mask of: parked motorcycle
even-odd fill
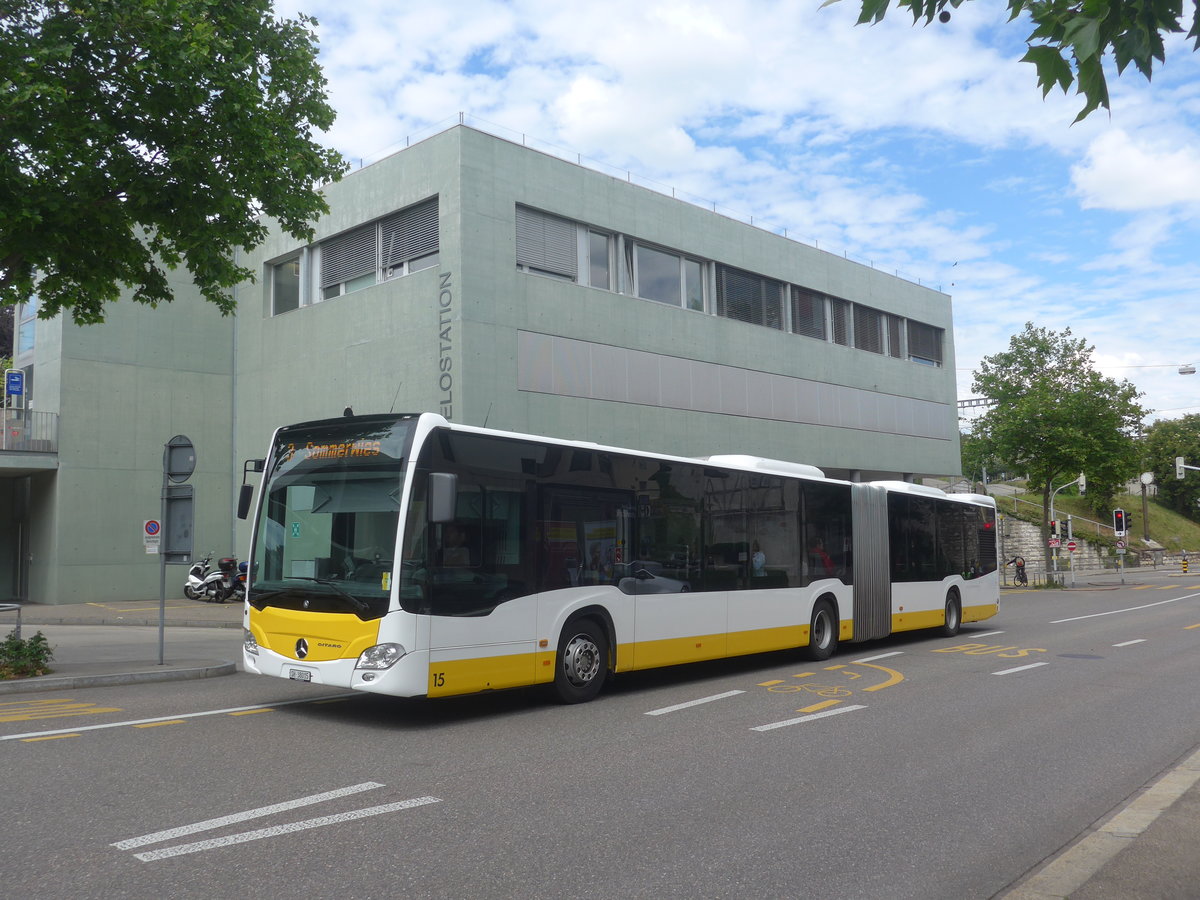
[[[207,556],[194,562],[190,568],[183,590],[185,595],[188,599],[197,600],[204,599],[206,594],[205,581],[211,570],[211,562],[214,554],[211,550]]]

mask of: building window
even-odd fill
[[[648,246],[631,244],[635,254],[635,294],[640,297],[677,306],[682,306],[682,294],[681,257]]]
[[[888,340],[888,354],[893,358],[903,359],[905,354],[902,341],[904,331],[902,318],[892,314],[885,314],[885,321]]]
[[[576,281],[578,273],[578,252],[577,229],[574,222],[522,206],[516,206],[516,246],[517,266],[527,271]]]
[[[941,367],[942,361],[942,330],[929,325],[909,320],[907,324],[907,334],[909,359],[922,364]]]
[[[588,265],[590,286],[606,290],[612,290],[611,275],[611,235],[589,230],[587,236]]]
[[[35,344],[37,315],[40,308],[40,300],[35,293],[25,302],[20,305],[19,309],[17,333],[14,351],[14,357],[33,351]]]
[[[837,298],[829,297],[832,331],[832,339],[834,343],[846,346],[851,346],[851,304],[847,301]]]
[[[438,198],[434,197],[391,216],[325,241],[319,245],[320,299],[325,300],[362,289],[390,279],[435,266],[439,263]],[[276,313],[288,310],[285,294],[284,305],[272,304]],[[302,291],[297,289],[297,305],[302,303]],[[301,274],[297,271],[297,288]],[[280,277],[288,277],[285,271]]]
[[[439,240],[438,233],[438,199],[434,198],[384,220],[380,224],[382,280],[386,280],[438,265]]]
[[[782,302],[782,283],[764,277],[725,266],[719,266],[717,272],[717,297],[718,315],[740,321],[781,330],[783,325]]]
[[[877,310],[854,304],[854,346],[858,349],[879,354],[884,353],[882,328],[883,324],[883,314]]]
[[[791,286],[791,332],[823,340],[826,339],[825,300],[823,295],[795,286]]]
[[[300,306],[301,266],[300,256],[298,255],[271,266],[271,282],[272,316],[296,309]]]
[[[704,295],[704,267],[700,261],[686,258],[683,260],[684,278],[685,302],[688,309],[703,312],[705,308]]]
[[[677,253],[627,240],[625,244],[626,262],[633,295],[675,306],[685,306],[690,309],[704,311],[703,265],[700,261],[687,258]]]

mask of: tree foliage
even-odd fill
[[[1200,415],[1193,414],[1172,420],[1159,420],[1147,429],[1143,443],[1146,465],[1154,473],[1160,503],[1194,520],[1200,520],[1200,473],[1185,469],[1185,479],[1177,480],[1175,472],[1175,457],[1183,457],[1187,465],[1200,466]]]
[[[236,264],[234,250],[254,248],[268,233],[262,216],[274,217],[293,237],[311,239],[311,221],[327,208],[316,187],[339,177],[345,166],[338,155],[312,141],[313,129],[328,129],[336,115],[326,101],[311,18],[276,19],[269,0],[121,0],[8,0],[0,6],[0,304],[22,302],[36,291],[44,318],[68,309],[78,324],[102,321],[104,307],[129,286],[134,300],[154,306],[173,299],[165,270],[184,264],[203,296],[228,314],[234,307],[228,288],[254,274]]]
[[[1032,487],[1042,490],[1044,527],[1048,527],[1051,491],[1085,473],[1089,500],[1096,510],[1107,510],[1120,487],[1139,470],[1138,451],[1133,438],[1146,411],[1136,402],[1141,395],[1132,383],[1104,377],[1092,367],[1093,348],[1083,339],[1072,338],[1070,328],[1058,333],[1027,323],[1023,332],[1012,337],[1007,350],[984,358],[974,376],[973,391],[998,402],[976,421],[975,431],[994,456],[1014,471],[1026,472]]]
[[[1104,57],[1111,52],[1119,75],[1131,63],[1150,81],[1155,61],[1165,62],[1164,35],[1182,33],[1187,25],[1187,0],[1007,0],[1011,21],[1027,14],[1034,28],[1026,40],[1028,49],[1021,61],[1033,63],[1044,96],[1057,85],[1066,93],[1073,83],[1086,102],[1075,121],[1080,121],[1099,107],[1110,108],[1107,82],[1103,66]],[[909,9],[915,22],[949,21],[949,7],[956,9],[968,0],[894,0],[898,7]],[[893,0],[863,0],[858,24],[881,21]],[[1193,50],[1200,49],[1200,0],[1191,0],[1190,27],[1186,36],[1193,41]]]

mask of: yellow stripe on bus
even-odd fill
[[[516,687],[533,684],[536,658],[543,654],[531,653],[520,653],[478,658],[430,662],[428,697],[437,697]],[[553,680],[553,666],[550,666],[550,676],[549,680]]]

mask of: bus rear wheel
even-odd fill
[[[838,621],[832,604],[827,600],[818,600],[813,609],[810,625],[809,642],[804,654],[811,661],[821,661],[830,658],[836,650],[838,642]]]
[[[961,601],[956,591],[952,590],[948,595],[945,610],[945,622],[940,632],[945,636],[952,637],[958,634],[961,628],[962,621],[961,610]]]
[[[589,701],[596,697],[602,688],[608,673],[608,640],[603,628],[592,619],[581,619],[568,623],[561,636],[558,650],[554,685],[557,696],[564,703],[576,703]]]

